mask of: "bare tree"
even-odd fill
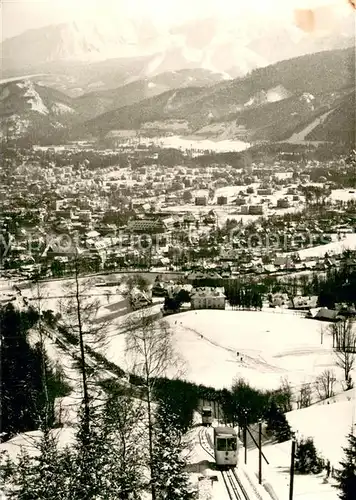
[[[79,362],[79,369],[82,381],[83,406],[84,410],[83,421],[83,436],[89,435],[90,429],[90,404],[91,398],[89,388],[90,379],[95,375],[94,370],[94,366],[88,354],[88,348],[93,347],[102,349],[105,347],[107,323],[97,316],[100,306],[100,301],[92,292],[93,288],[93,284],[90,279],[79,279],[79,260],[75,258],[74,267],[74,277],[73,281],[64,286],[65,290],[64,297],[60,300],[60,304],[61,317],[64,328],[63,333],[79,352],[76,356]]]
[[[346,385],[346,390],[352,388],[353,386],[351,375],[355,362],[356,344],[356,333],[354,327],[355,321],[350,318],[344,318],[343,320],[330,326],[331,333],[333,336],[333,347],[335,348],[336,364],[339,368],[341,368],[344,374],[344,378]]]
[[[331,324],[329,327],[330,332],[333,338],[333,347],[338,351],[343,351],[346,349],[351,349],[355,350],[356,344],[356,334],[354,330],[354,326],[355,322],[352,318],[343,318],[342,320],[336,323]]]
[[[291,385],[287,377],[284,377],[281,381],[281,385],[279,389],[278,388],[278,392],[280,395],[280,405],[284,413],[292,410],[293,408],[293,390]]]
[[[173,343],[172,332],[167,323],[161,320],[157,321],[150,315],[148,310],[137,314],[139,321],[135,321],[128,329],[126,340],[126,352],[132,364],[132,371],[136,376],[140,378],[143,388],[147,405],[149,460],[149,464],[151,476],[151,488],[152,500],[157,500],[157,494],[156,489],[153,479],[155,477],[154,462],[154,436],[155,428],[153,402],[155,379],[161,377],[165,376],[169,368],[174,368],[179,372],[179,359],[173,348]]]
[[[305,383],[301,386],[300,390],[298,400],[297,399],[298,408],[305,408],[311,405],[312,391],[311,384],[309,383]]]
[[[336,378],[333,370],[326,369],[316,378],[315,385],[316,389],[321,400],[327,399],[332,397],[335,395],[334,390],[334,386],[336,382]]]
[[[134,274],[127,276],[125,280],[124,278],[124,283],[126,284],[127,288],[127,293],[133,292],[131,291],[136,288],[141,291],[147,291],[149,288],[149,282],[140,274]]]
[[[354,366],[355,360],[355,351],[347,349],[335,352],[336,360],[336,365],[343,370],[345,383],[345,390],[353,389],[353,383],[351,375]]]

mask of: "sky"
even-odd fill
[[[169,25],[192,19],[211,16],[249,16],[259,16],[286,19],[291,17],[295,8],[311,9],[317,6],[328,6],[329,11],[334,15],[336,10],[345,11],[352,8],[347,2],[353,0],[257,0],[253,2],[244,0],[1,0],[1,20],[0,33],[1,39],[15,36],[29,29],[34,29],[53,24],[85,19],[113,19],[125,16],[134,17],[140,15],[146,15],[153,18],[156,22]]]

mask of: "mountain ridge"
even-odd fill
[[[108,130],[137,128],[141,127],[144,123],[171,119],[186,120],[189,133],[194,133],[213,123],[240,119],[244,127],[248,122],[253,129],[260,128],[253,124],[253,117],[258,121],[265,114],[264,122],[268,121],[268,113],[276,115],[275,110],[283,110],[283,113],[299,114],[300,121],[304,123],[308,115],[314,118],[316,107],[322,110],[326,107],[331,106],[341,97],[337,92],[346,92],[354,86],[354,78],[352,70],[356,56],[351,48],[337,51],[322,52],[297,58],[254,70],[247,76],[230,81],[219,83],[209,88],[172,90],[132,105],[108,112],[84,123],[83,130],[95,134],[105,135]],[[275,90],[280,85],[281,96],[272,102],[261,102],[261,93]],[[258,97],[257,103],[251,105],[250,100]],[[297,127],[300,122],[295,118],[291,120]]]
[[[37,104],[41,98],[45,107],[35,109],[30,105],[26,89],[21,82],[9,82],[0,86],[3,109],[3,118],[8,121],[11,114],[17,117],[15,121],[28,123],[26,129],[31,129],[31,119],[34,123],[34,137],[46,136],[47,132],[61,130],[67,138],[76,139],[92,137],[104,137],[112,130],[134,130],[144,135],[186,135],[217,140],[236,139],[248,142],[287,140],[300,130],[307,129],[306,140],[351,140],[355,125],[352,119],[352,99],[351,94],[354,89],[354,74],[355,54],[352,48],[303,56],[255,70],[244,77],[203,86],[189,85],[193,77],[205,84],[219,77],[204,70],[186,70],[175,73],[165,73],[156,77],[132,82],[109,91],[97,91],[75,98],[68,96],[32,82],[32,91],[38,93]],[[176,88],[178,82],[181,88]]]
[[[93,85],[103,89],[118,86],[105,83],[108,78],[107,69],[118,74],[125,84],[135,80],[153,77],[161,73],[166,72],[200,68],[234,78],[243,76],[256,68],[267,66],[281,60],[323,50],[342,48],[347,44],[352,44],[353,30],[348,26],[343,36],[336,28],[322,36],[313,36],[302,31],[290,24],[284,25],[271,18],[267,24],[263,18],[250,19],[244,23],[242,19],[217,19],[208,17],[184,23],[171,28],[160,26],[147,19],[122,19],[104,23],[97,21],[77,23],[64,23],[26,31],[20,35],[4,40],[1,44],[3,77],[11,77],[19,74],[48,72],[53,74],[53,85],[64,92],[70,86],[79,94],[89,90],[87,81],[81,73],[86,74]],[[62,78],[60,82],[56,81],[55,76]],[[80,71],[75,71],[78,64]],[[84,63],[89,67],[84,69]]]

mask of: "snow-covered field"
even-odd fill
[[[335,189],[337,190],[332,190],[330,197],[331,201],[342,201],[346,202],[350,200],[356,200],[356,190],[352,189]]]
[[[42,431],[32,431],[16,435],[10,440],[4,443],[0,443],[0,453],[6,453],[14,461],[20,453],[23,448],[30,456],[35,456],[39,453],[38,446],[42,435]],[[75,428],[71,427],[64,427],[52,430],[52,435],[58,443],[60,448],[64,448],[73,444],[75,437]]]
[[[343,253],[346,249],[352,250],[356,250],[356,233],[349,233],[351,234],[346,234],[344,238],[339,241],[332,242],[327,244],[313,247],[305,249],[298,251],[299,256],[303,259],[309,257],[324,257],[325,253],[327,253],[330,255],[339,255]]]
[[[167,321],[174,333],[175,348],[182,360],[180,368],[185,379],[218,388],[230,387],[234,379],[242,377],[252,385],[262,389],[270,389],[279,387],[283,378],[287,378],[297,391],[303,383],[314,381],[317,375],[329,367],[335,368],[335,361],[331,344],[331,337],[327,335],[327,324],[302,318],[292,313],[281,314],[268,312],[203,310],[190,311],[168,317]],[[119,333],[125,323],[125,318],[119,318],[110,329],[109,344],[106,350],[106,356],[124,369],[129,369],[129,361],[125,354],[125,333]],[[342,381],[342,373],[335,369],[338,380]],[[324,328],[323,343],[321,345],[321,328]],[[176,375],[176,368],[171,375]]]
[[[218,152],[239,151],[247,149],[251,144],[236,140],[231,140],[215,141],[207,139],[186,138],[178,136],[173,136],[171,137],[166,137],[157,139],[149,139],[152,141],[156,140],[159,145],[163,147],[182,149],[205,150],[210,150]]]
[[[50,280],[45,282],[41,282],[39,293],[36,285],[29,282],[20,283],[2,279],[0,282],[0,296],[5,296],[8,294],[14,295],[16,293],[13,287],[14,283],[21,291],[21,297],[25,298],[29,304],[33,303],[35,307],[39,307],[37,297],[40,296],[41,304],[41,309],[51,309],[57,313],[61,304],[68,295],[73,295],[75,292],[73,279],[55,280]],[[109,310],[113,309],[114,305],[123,302],[123,296],[118,290],[118,286],[96,287],[95,284],[101,280],[96,278],[86,279],[88,278],[79,279],[81,293],[92,300],[97,302],[100,307],[99,314],[108,314]],[[89,286],[83,284],[90,282]]]
[[[328,367],[335,367],[331,336],[327,335],[328,324],[301,317],[291,311],[284,314],[276,312],[264,311],[200,310],[190,311],[167,317],[167,321],[174,333],[175,348],[181,359],[181,371],[187,380],[219,388],[230,387],[234,379],[242,377],[252,385],[266,390],[279,387],[282,379],[287,378],[296,389],[304,383],[314,381],[316,376]],[[130,361],[125,353],[126,339],[125,331],[129,321],[143,312],[129,313],[127,302],[116,287],[93,287],[88,292],[92,299],[96,299],[100,304],[97,321],[109,320],[108,333],[108,342],[105,352],[106,357],[125,370],[130,370]],[[58,311],[60,299],[66,294],[66,281],[52,281],[41,284],[42,308]],[[144,314],[158,314],[162,305],[160,299],[153,307],[145,310]],[[21,289],[22,296],[32,299],[37,295],[37,289]],[[335,368],[337,379],[342,381],[342,374]],[[323,342],[321,345],[321,333],[323,329]],[[174,373],[168,375],[176,376],[176,367]]]
[[[326,367],[335,365],[331,347],[331,338],[325,334],[321,345],[321,326],[319,322],[302,318],[292,313],[282,314],[266,312],[201,310],[203,311],[192,311],[169,317],[168,321],[174,330],[178,350],[186,360],[186,377],[197,383],[202,383],[216,387],[229,387],[234,378],[243,377],[252,385],[265,389],[279,386],[282,378],[287,377],[293,385],[298,385],[312,380]],[[323,324],[324,331],[328,326]]]

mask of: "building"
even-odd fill
[[[257,204],[259,205],[250,205],[248,209],[249,216],[250,215],[263,215],[264,213],[264,206],[261,204]]]
[[[318,300],[318,296],[296,296],[291,300],[290,307],[290,308],[295,309],[302,310],[306,310],[308,311],[317,307]]]
[[[161,220],[149,219],[138,219],[129,222],[127,227],[128,231],[132,233],[151,234],[163,233],[166,232],[166,227],[165,223]]]
[[[132,309],[135,310],[143,308],[148,306],[152,304],[152,298],[150,293],[142,291],[136,288],[135,288],[130,292],[129,301]]]
[[[281,198],[277,200],[277,207],[280,208],[289,208],[290,204],[288,199],[286,198]]]
[[[77,214],[79,220],[85,222],[91,222],[92,218],[92,214],[90,210],[80,210],[82,211],[78,211]]]
[[[225,303],[226,299],[225,292],[223,287],[215,287],[217,288],[209,287],[201,287],[193,289],[191,296],[191,309],[225,309]]]
[[[207,197],[205,196],[196,196],[195,199],[195,205],[198,206],[206,206],[207,204]]]
[[[220,205],[227,205],[227,202],[228,200],[226,196],[219,196],[217,199],[217,204]]]
[[[261,196],[268,196],[273,194],[272,188],[261,188],[257,190],[257,194]]]
[[[295,269],[295,265],[291,257],[287,255],[288,256],[282,256],[277,256],[274,261],[274,266],[279,269],[284,269],[286,270],[291,269]]]
[[[290,302],[288,294],[284,293],[275,293],[269,295],[269,303],[270,307],[284,307],[288,306]]]
[[[306,317],[316,319],[322,321],[335,322],[339,320],[340,319],[338,310],[331,310],[325,307],[321,307],[323,308],[314,308],[310,309],[306,316]]]

